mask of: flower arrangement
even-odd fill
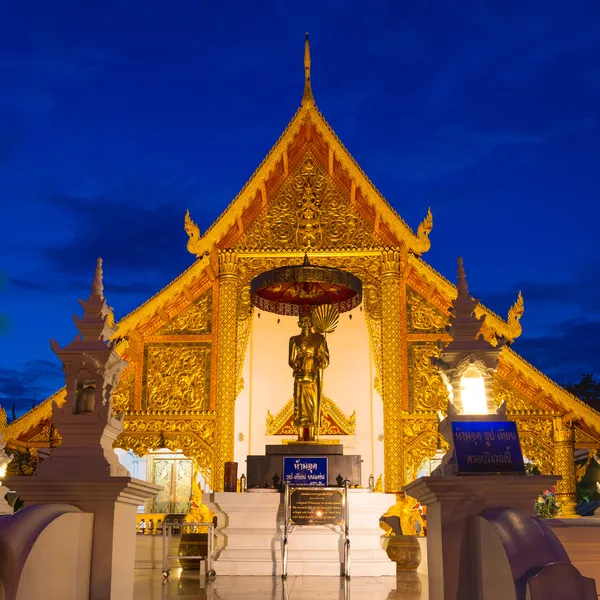
[[[535,513],[538,518],[554,518],[558,516],[561,511],[561,502],[557,500],[555,485],[551,488],[543,492],[543,494],[539,496],[535,505]]]

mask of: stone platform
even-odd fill
[[[215,565],[216,575],[255,575],[272,576],[282,574],[283,494],[268,489],[244,494],[220,492],[204,494],[203,501],[218,517],[217,544],[218,557]],[[381,546],[382,531],[379,526],[379,518],[396,501],[393,494],[373,493],[367,490],[351,489],[349,493],[349,510],[350,564],[351,576],[391,576],[396,574],[396,564],[389,559]],[[343,562],[342,539],[340,534],[322,526],[309,527],[298,527],[289,535],[288,574],[292,576],[340,576]]]
[[[293,443],[284,445],[267,445],[265,455],[251,455],[247,457],[247,485],[249,489],[258,488],[275,487],[280,488],[283,480],[283,457],[327,457],[328,469],[328,486],[339,486],[343,480],[348,479],[351,485],[361,485],[361,457],[357,455],[343,455],[343,445],[308,443]]]

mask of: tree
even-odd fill
[[[565,389],[596,410],[600,411],[600,382],[591,374],[583,374],[580,381],[577,383],[570,383],[565,386]]]

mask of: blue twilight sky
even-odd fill
[[[431,249],[424,257],[448,278],[455,279],[455,257],[463,254],[472,293],[503,316],[522,288],[525,300],[524,333],[513,348],[561,383],[578,378],[584,371],[600,375],[600,250],[598,229],[600,188],[600,2],[573,0],[411,0],[365,3],[346,0],[228,2],[136,0],[0,2],[0,320],[0,403],[23,410],[63,384],[59,363],[49,347],[49,338],[67,344],[76,332],[70,315],[81,310],[76,300],[88,295],[96,257],[103,256],[107,297],[119,319],[174,278],[194,260],[187,250],[182,218],[188,207],[204,231],[239,191],[293,116],[302,95],[304,31],[311,33],[313,87],[318,106],[352,154],[392,205],[414,229],[431,205],[435,220]]]

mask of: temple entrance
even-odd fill
[[[167,453],[169,454],[152,454],[147,457],[147,464],[148,480],[162,487],[162,491],[148,503],[147,512],[157,514],[181,514],[188,513],[190,509],[190,501],[192,493],[192,485],[193,465],[190,459],[185,458],[183,454]]]

